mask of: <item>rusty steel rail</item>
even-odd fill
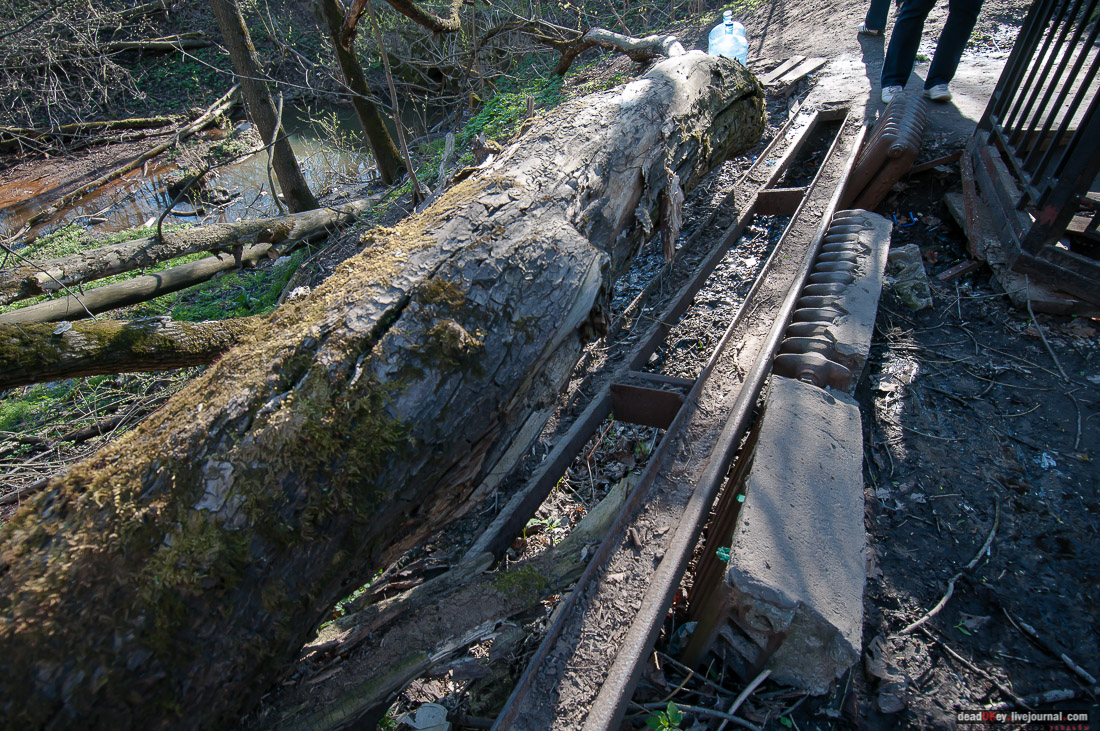
[[[626,505],[574,589],[557,610],[544,638],[493,728],[613,728],[619,722],[642,667],[653,646],[703,524],[745,431],[781,338],[797,302],[831,216],[838,207],[843,184],[854,165],[865,129],[845,107],[815,113],[814,121],[841,121],[840,129],[813,183],[806,190],[789,226],[660,443]],[[739,235],[756,214],[759,192],[727,233]],[[747,373],[741,371],[740,357],[752,360]],[[563,690],[574,693],[562,704]],[[665,323],[675,322],[676,316],[659,318]],[[668,325],[654,336],[664,339]]]
[[[726,197],[694,233],[684,248],[689,250],[705,233],[723,207],[743,213],[725,230],[682,287],[676,291],[656,317],[642,317],[642,309],[653,304],[651,295],[665,280],[668,267],[638,294],[611,325],[608,340],[625,329],[627,333],[619,338],[622,352],[612,353],[600,367],[592,369],[577,392],[594,394],[576,417],[561,420],[552,449],[466,553],[463,561],[487,552],[500,558],[560,479],[600,423],[612,413],[621,421],[665,428],[669,427],[668,394],[683,395],[695,382],[677,378],[678,383],[655,384],[655,374],[638,373],[690,305],[696,293],[757,214],[792,215],[801,199],[791,200],[788,188],[776,188],[815,130],[837,114],[828,108],[801,110],[792,115]],[[653,387],[660,385],[677,387],[679,393]],[[785,197],[779,204],[770,196],[775,192]]]

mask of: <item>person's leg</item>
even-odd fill
[[[904,87],[912,71],[927,15],[935,4],[935,0],[904,0],[896,18],[882,68],[881,85],[884,89],[893,86]]]
[[[982,0],[949,0],[949,14],[938,42],[925,84],[925,89],[950,82],[956,73],[963,51],[975,26],[982,4]]]
[[[883,31],[886,25],[891,0],[871,0],[865,19],[865,26],[869,29],[877,31]]]

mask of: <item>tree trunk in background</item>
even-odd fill
[[[340,30],[344,21],[344,14],[337,0],[317,0],[317,11],[333,45],[336,57],[346,84],[353,93],[352,104],[373,153],[382,182],[389,186],[393,183],[398,171],[404,168],[401,156],[377,107],[371,98],[371,94],[360,65],[353,51],[345,50],[340,42]]]
[[[256,52],[242,14],[236,0],[211,0],[212,7],[236,71],[251,118],[256,125],[265,143],[270,143],[274,136],[277,119],[277,112],[257,59]],[[293,213],[312,209],[319,206],[299,167],[289,142],[280,130],[279,138],[272,148],[272,166],[278,179],[287,207]]]
[[[490,164],[446,191],[432,206],[392,228],[366,233],[363,249],[307,297],[280,307],[242,345],[235,347],[134,430],[47,485],[0,532],[0,716],[16,727],[214,728],[235,724],[279,676],[336,603],[373,572],[477,503],[482,478],[497,465],[513,434],[536,407],[551,402],[566,382],[587,340],[601,329],[614,280],[657,229],[652,219],[673,172],[687,191],[728,155],[751,148],[764,130],[763,89],[740,64],[696,52],[661,62],[631,84],[566,103],[542,119]]]

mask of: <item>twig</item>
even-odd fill
[[[738,717],[729,714],[719,710],[691,705],[681,704],[676,705],[683,712],[689,712],[713,718],[722,719],[737,726],[755,731],[762,731],[757,725]],[[642,707],[648,710],[662,710],[665,706],[654,703],[649,703]]]
[[[278,138],[282,123],[283,103],[283,96],[281,90],[279,93],[277,115],[275,127],[270,142],[266,145],[267,153],[267,175],[270,188],[272,192],[272,197],[280,214],[285,214],[285,210],[275,191],[275,186],[272,174],[272,169],[273,153],[272,148]]]
[[[1018,706],[1030,711],[1030,706],[1013,691],[998,680],[990,673],[975,665],[955,651],[943,641],[938,639],[926,628],[922,627],[921,630],[928,639],[940,647],[955,659],[969,669],[987,679],[1002,693],[1009,698]]]
[[[188,180],[182,188],[159,216],[156,223],[156,237],[158,241],[163,241],[162,226],[165,218],[183,198],[190,189],[210,171],[211,166],[207,163],[201,171]]]
[[[771,673],[771,669],[765,669],[737,696],[726,713],[732,717],[734,713],[738,710],[743,703],[752,693]],[[724,731],[730,719],[723,719],[717,731]]]
[[[1088,695],[1093,696],[1100,695],[1100,685],[1085,689],[1069,689],[1053,690],[1027,696],[1021,699],[1021,704],[1028,704],[1023,707],[1045,705],[1058,702],[1074,700]],[[986,706],[986,710],[1009,710],[1016,706],[1012,703],[1003,702]]]
[[[0,34],[0,40],[14,34],[18,33],[64,5],[68,4],[72,0],[60,0],[33,17],[22,25],[12,30]]]
[[[935,606],[919,619],[900,631],[899,635],[908,634],[935,616],[942,610],[953,594],[957,580],[966,572],[973,569],[978,563],[983,555],[989,550],[999,524],[999,499],[995,503],[995,515],[992,527],[985,541],[972,560],[949,580],[945,594]]]
[[[1028,312],[1036,328],[1045,347],[1052,358],[1059,372],[1064,380],[1069,383],[1070,379],[1064,370],[1059,360],[1047,339],[1044,330],[1036,318],[1032,308],[1030,296],[1029,283],[1028,275],[1025,274],[1025,289]]]
[[[1003,612],[1013,626],[1031,638],[1045,650],[1061,659],[1066,666],[1089,685],[1094,686],[1098,684],[1097,679],[1077,664],[1065,653],[1059,651],[1039,635],[1037,631],[1030,625],[1020,620],[1015,620],[1005,607],[1001,607]]]
[[[1080,442],[1082,434],[1082,415],[1080,405],[1074,394],[1079,388],[1069,391],[1065,394],[1073,401],[1077,413],[1076,432],[1074,444],[1074,450],[1078,450],[1080,446]]]
[[[727,696],[732,695],[729,690],[714,682],[701,673],[695,676],[712,688],[717,694]],[[691,668],[681,663],[674,658],[662,652],[657,651],[657,655],[666,663],[678,668],[684,672],[692,672]]]
[[[674,689],[661,700],[660,703],[666,703],[678,694],[682,690],[695,674],[695,670],[689,670],[689,672],[676,688]]]

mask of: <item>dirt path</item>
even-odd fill
[[[1100,323],[1086,318],[1039,317],[1038,323],[1012,308],[986,270],[953,283],[933,283],[935,307],[915,314],[889,296],[882,302],[869,377],[862,390],[866,453],[867,526],[871,551],[865,607],[864,647],[873,651],[832,696],[805,703],[794,716],[799,728],[956,728],[956,712],[1053,690],[1081,692],[1100,671],[1100,575],[1095,538],[1100,527],[1100,429]],[[871,95],[867,116],[877,113],[878,76],[890,26],[883,40],[854,34],[865,9],[864,3],[766,2],[743,19],[753,40],[749,51],[776,60],[794,54],[831,56],[822,83],[835,87],[837,98]],[[970,135],[1005,60],[1028,3],[986,1],[972,44],[952,85],[955,102],[935,107],[921,160],[956,149]],[[899,186],[877,212],[917,224],[895,227],[893,245],[919,244],[931,275],[965,255],[965,240],[943,205],[943,194],[960,187],[957,168],[928,173]],[[902,630],[930,610],[946,592],[949,579],[970,562],[992,532],[991,547],[957,583],[944,609],[921,629],[902,635]],[[921,52],[930,57],[947,10],[942,2],[930,18]],[[1094,695],[1033,708],[1069,710],[1091,708],[1093,723],[1100,715]],[[1042,328],[1070,381],[1063,379],[1037,328]],[[908,89],[917,90],[928,65],[916,67]],[[1064,653],[1085,672],[1077,673],[1057,655]],[[1041,640],[1026,636],[1030,626]]]

